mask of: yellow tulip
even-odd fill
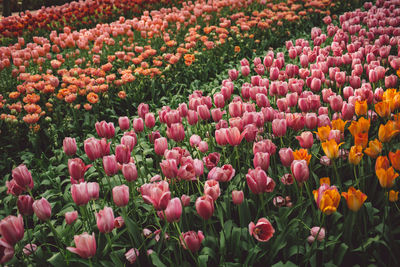
[[[361,207],[367,198],[367,196],[359,190],[357,190],[353,187],[348,188],[348,192],[342,192],[341,196],[342,195],[345,198],[349,209],[355,212],[357,212]]]
[[[327,140],[328,140],[331,129],[332,128],[328,125],[326,126],[318,127],[318,131],[316,132],[315,132],[318,136],[321,142],[323,142]]]
[[[358,165],[362,159],[364,154],[362,152],[362,146],[358,146],[360,145],[356,146],[352,146],[349,153],[349,162],[354,165]]]
[[[324,142],[321,144],[324,152],[326,156],[330,159],[335,159],[339,157],[339,147],[344,143],[337,144],[335,140],[333,139],[330,140],[325,142]]]

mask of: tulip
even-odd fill
[[[31,174],[27,168],[24,164],[22,164],[12,170],[12,175],[13,179],[21,188],[25,189],[30,188],[28,189],[33,189],[34,185],[33,180]]]
[[[77,147],[75,138],[67,137],[63,139],[63,149],[66,155],[71,156],[75,154],[77,150]]]
[[[400,150],[396,150],[395,154],[394,152],[389,152],[389,158],[391,163],[395,170],[400,171]]]
[[[137,143],[137,139],[135,134],[135,136],[128,135],[124,135],[121,139],[121,144],[126,146],[127,147],[128,147],[130,153],[131,152],[132,152],[134,148]],[[127,152],[124,152],[124,149],[119,148],[123,151],[119,151],[119,153],[125,154],[124,153],[128,154]],[[130,154],[129,152],[129,158],[130,158]],[[127,156],[126,154],[125,157]],[[129,163],[129,160],[128,161]]]
[[[139,117],[144,118],[145,118],[145,116],[149,111],[149,105],[145,103],[140,103],[138,107],[138,113]]]
[[[122,216],[118,216],[120,217],[116,217],[114,220],[114,227],[118,229],[124,226],[125,222]]]
[[[85,205],[89,202],[90,198],[87,187],[87,183],[85,182],[84,182],[77,184],[73,184],[71,187],[71,193],[73,200],[74,201],[76,205],[81,206]]]
[[[18,210],[22,215],[32,215],[33,213],[33,209],[32,205],[34,201],[32,197],[29,195],[20,195],[18,198],[17,204]]]
[[[318,121],[318,119],[315,113],[307,113],[305,117],[305,123],[306,127],[310,129],[314,129],[317,125]]]
[[[99,184],[96,182],[90,182],[88,183],[87,184],[88,194],[90,198],[90,200],[95,200],[99,198]]]
[[[376,175],[379,181],[382,188],[389,188],[393,187],[394,183],[394,180],[400,175],[394,171],[393,167],[391,167],[387,169],[382,168],[376,169]]]
[[[291,164],[294,159],[294,157],[293,152],[291,148],[281,148],[279,152],[279,154],[282,165],[287,167],[291,165]]]
[[[198,145],[201,141],[201,137],[197,135],[196,136],[195,134],[191,136],[189,140],[191,146],[194,147]]]
[[[203,161],[205,164],[208,170],[210,170],[217,166],[218,163],[220,159],[220,154],[217,152],[212,152],[214,153],[210,153],[207,157],[203,157]]]
[[[116,186],[112,189],[113,199],[114,203],[119,207],[122,207],[127,205],[129,201],[129,187],[125,185],[119,185],[121,186]]]
[[[389,201],[392,202],[396,202],[398,199],[399,191],[390,190],[388,194]]]
[[[95,126],[96,130],[97,133],[99,137],[103,137],[107,139],[109,139],[113,138],[115,134],[115,130],[114,125],[112,122],[108,123],[104,121],[100,121],[102,122],[96,122]]]
[[[266,192],[273,192],[273,191],[275,187],[275,183],[273,179],[267,176],[267,175],[264,170],[263,170],[259,167],[258,167],[254,169],[249,169],[248,173],[246,176],[247,183],[249,187],[249,188],[254,194],[258,194]]]
[[[294,177],[299,184],[301,184],[309,179],[309,170],[308,165],[306,160],[294,160],[291,164],[291,170]]]
[[[23,238],[24,234],[24,225],[23,218],[21,215],[15,216],[10,215],[0,221],[0,233],[2,237],[2,240],[13,246],[14,245]]]
[[[160,137],[154,141],[154,149],[156,154],[161,156],[165,154],[164,153],[168,148],[168,143],[166,138],[164,137]]]
[[[363,155],[362,150],[363,150],[362,146],[352,146],[350,150],[349,157],[349,162],[354,165],[358,165],[362,159]]]
[[[143,200],[148,204],[152,204],[156,210],[164,210],[167,206],[171,196],[171,192],[169,191],[169,187],[168,182],[164,181],[159,181],[161,182],[149,184],[145,184],[140,187],[140,189],[142,196]]]
[[[71,177],[71,180],[73,183],[82,182],[84,181],[84,175],[86,171],[91,165],[85,165],[82,159],[78,158],[73,158],[75,159],[69,159],[68,162],[68,167],[69,173]]]
[[[275,136],[280,137],[284,136],[286,133],[287,127],[287,123],[285,119],[274,119],[272,122],[272,129]]]
[[[99,211],[100,212],[96,213],[96,218],[97,226],[100,232],[103,233],[107,233],[111,232],[114,228],[114,214],[112,208],[108,207],[104,207],[104,209]]]
[[[235,173],[235,169],[229,164],[227,164],[222,167],[223,168],[215,167],[208,173],[208,175],[207,179],[210,180],[215,180],[221,182],[227,182],[231,180],[234,177]]]
[[[355,212],[357,212],[361,207],[367,198],[367,196],[359,190],[357,190],[353,187],[348,188],[348,192],[342,192],[341,196],[342,195],[345,198],[349,209]]]
[[[369,141],[369,146],[364,150],[365,154],[366,154],[372,158],[376,158],[379,155],[383,148],[383,145],[379,140],[375,139],[376,140]]]
[[[153,128],[155,125],[155,117],[153,113],[146,113],[144,120],[145,118],[145,124],[147,128]]]
[[[128,130],[130,126],[130,122],[128,117],[124,116],[125,117],[119,117],[118,121],[120,129],[123,131]]]
[[[125,254],[126,259],[131,263],[129,264],[134,264],[136,260],[139,255],[139,250],[135,248],[132,248],[127,252]]]
[[[336,212],[338,206],[340,202],[340,195],[336,187],[334,186],[330,186],[327,184],[322,184],[318,190],[313,190],[313,195],[319,209],[324,213],[328,215],[332,214],[332,213]]]
[[[198,159],[194,159],[193,162],[194,169],[195,171],[195,176],[197,177],[201,177],[199,176],[203,175],[204,171],[204,166],[203,161]]]
[[[130,162],[130,163],[122,165],[122,173],[125,179],[129,182],[135,181],[137,179],[138,175],[138,172],[135,163]]]
[[[335,159],[339,157],[339,147],[344,143],[337,144],[335,140],[333,139],[330,140],[325,142],[324,141],[321,145],[326,156],[331,159]]]
[[[310,148],[311,148],[314,142],[313,135],[311,132],[307,131],[304,132],[300,134],[302,135],[294,137],[299,141],[300,146],[305,149]]]
[[[170,223],[179,221],[180,218],[182,213],[182,207],[181,200],[178,198],[174,198],[170,200],[166,209],[165,210],[165,214],[166,220]]]
[[[363,116],[367,114],[368,109],[368,105],[366,100],[362,100],[364,101],[356,101],[355,106],[355,112],[357,116]]]
[[[261,167],[264,171],[268,171],[268,170],[270,163],[270,155],[268,152],[262,153],[264,152],[259,152],[254,155],[253,164],[254,168]]]
[[[0,241],[0,264],[3,264],[11,260],[14,256],[14,247],[4,240],[4,238],[1,238]]]
[[[189,161],[182,165],[180,167],[178,171],[177,175],[179,179],[188,181],[192,181],[196,180],[196,175],[195,170],[193,165],[193,161]]]
[[[400,130],[395,129],[393,121],[389,120],[385,125],[381,124],[378,131],[378,135],[379,141],[383,143],[390,142],[393,137],[400,133]]]
[[[86,139],[84,142],[84,148],[85,152],[90,160],[93,161],[97,159],[97,158],[101,158],[103,153],[102,152],[102,148],[101,144],[98,139],[91,137],[93,138]]]
[[[46,199],[42,197],[40,200],[35,200],[33,204],[32,203],[33,210],[35,214],[39,219],[43,221],[47,221],[51,216],[51,208],[50,204]]]
[[[294,160],[306,160],[307,164],[308,165],[309,165],[311,158],[311,156],[312,155],[308,154],[308,150],[304,149],[298,149],[300,150],[296,150],[293,152]]]
[[[103,165],[105,173],[109,176],[112,176],[118,173],[119,169],[117,161],[115,155],[110,155],[108,156],[104,156],[103,159]]]
[[[184,140],[185,136],[185,133],[183,125],[180,123],[173,123],[170,128],[169,126],[167,129],[167,136],[171,139],[172,139],[176,142],[180,142]]]
[[[284,185],[289,185],[293,184],[294,180],[292,175],[289,173],[287,173],[283,175],[280,180]]]
[[[198,146],[199,151],[203,153],[204,153],[208,151],[208,146],[207,142],[203,141],[201,141]]]
[[[245,131],[241,133],[237,127],[232,127],[234,128],[229,128],[225,131],[226,137],[226,139],[231,146],[237,146],[240,144],[246,133]]]
[[[311,243],[315,241],[316,238],[319,242],[320,242],[324,240],[325,236],[325,228],[321,227],[323,228],[318,227],[314,227],[310,229],[310,234],[311,234],[307,239],[309,243]]]
[[[187,120],[190,126],[191,125],[195,125],[198,121],[198,116],[197,112],[193,110],[189,110],[187,116]]]
[[[72,247],[67,247],[68,250],[74,253],[79,255],[80,257],[85,259],[90,258],[92,258],[96,253],[96,245],[95,234],[90,235],[85,232],[83,234],[74,236],[74,241],[76,248]]]
[[[191,201],[190,197],[184,194],[184,195],[181,196],[181,201],[184,207],[186,207],[190,205],[190,201]]]
[[[256,224],[253,223],[255,222],[250,222],[249,227],[249,234],[261,242],[266,242],[270,239],[271,239],[275,232],[275,230],[270,222],[265,218],[260,218]]]
[[[214,203],[212,197],[208,195],[205,195],[201,197],[198,197],[195,203],[196,210],[200,217],[206,220],[210,219],[213,214],[214,210]]]
[[[66,212],[65,215],[65,219],[67,224],[69,225],[73,223],[78,217],[78,213],[77,211],[74,211],[70,212]]]
[[[250,74],[250,70],[249,66],[241,66],[241,71],[242,75],[246,77]]]
[[[187,231],[189,232],[182,233],[180,237],[181,244],[184,249],[189,250],[193,253],[197,252],[200,248],[202,242],[204,238],[202,231],[198,231],[197,233],[193,231]]]
[[[244,194],[243,191],[241,191],[233,190],[232,193],[232,200],[235,205],[239,205],[243,202],[244,198]]]
[[[115,147],[115,157],[117,162],[121,164],[128,163],[129,163],[131,154],[131,151],[129,147],[122,144],[120,144]]]
[[[205,195],[209,195],[213,200],[214,202],[220,195],[220,189],[218,181],[214,180],[207,180],[204,186],[204,193]]]
[[[28,256],[35,252],[37,249],[38,248],[36,244],[28,244],[26,245],[25,245],[23,249],[23,253]]]
[[[168,160],[163,160],[160,164],[160,165],[162,172],[166,178],[175,178],[177,175],[178,171],[177,164],[176,160],[172,159],[166,159]]]
[[[231,117],[239,117],[241,116],[243,112],[242,111],[242,103],[240,102],[231,102],[229,105],[229,113]]]
[[[151,132],[148,136],[149,140],[151,144],[154,144],[156,139],[161,138],[161,135],[160,135],[159,131],[155,131]]]

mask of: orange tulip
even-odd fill
[[[324,142],[321,144],[324,152],[325,152],[326,156],[331,159],[335,159],[339,157],[339,147],[344,143],[337,144],[335,140],[333,139],[330,140],[325,142]]]
[[[389,158],[392,165],[397,171],[400,171],[400,150],[397,150],[394,154],[393,152],[389,152]]]
[[[337,119],[332,121],[332,128],[335,130],[340,130],[342,134],[344,131],[345,125],[346,125],[348,121],[344,121],[341,119]]]
[[[341,194],[346,200],[348,208],[353,211],[356,212],[359,210],[367,198],[367,196],[359,190],[357,190],[353,187],[348,188],[348,192],[342,192],[342,194]]]
[[[384,101],[388,101],[389,102],[393,100],[397,93],[397,90],[392,88],[390,89],[386,89],[383,94],[382,96],[382,100]]]
[[[391,112],[394,112],[394,110],[399,108],[400,106],[400,92],[398,92],[394,97],[390,104]]]
[[[332,128],[328,125],[326,126],[318,127],[318,131],[316,132],[315,132],[318,136],[321,142],[323,142],[327,140],[328,140],[331,129]]]
[[[381,124],[378,131],[378,137],[380,141],[384,143],[386,142],[390,142],[391,139],[399,133],[400,133],[400,130],[396,130],[393,121],[389,120],[385,125]]]
[[[328,215],[332,214],[332,213],[336,212],[338,206],[340,202],[340,195],[336,187],[334,186],[330,186],[327,184],[322,184],[319,188],[318,190],[314,190],[313,192],[314,198],[319,209],[324,213]]]
[[[381,152],[383,147],[383,144],[378,140],[376,139],[372,141],[369,141],[369,147],[367,147],[364,151],[368,156],[372,158],[376,158]]]
[[[362,159],[364,154],[362,152],[362,147],[358,145],[356,146],[352,146],[349,153],[349,162],[354,165],[358,165]]]
[[[330,186],[330,178],[328,177],[322,177],[324,178],[320,178],[320,185],[325,184],[326,184]]]
[[[389,160],[387,156],[379,156],[376,161],[375,168],[375,170],[379,169],[383,169],[387,170],[390,166]]]
[[[355,112],[357,116],[363,116],[367,114],[368,109],[368,105],[366,100],[361,101],[357,100],[359,101],[356,101],[355,106]]]
[[[366,133],[369,131],[370,125],[370,119],[368,119],[368,120],[363,117],[362,117],[357,121],[352,121],[351,124],[348,128],[353,137],[359,133]]]
[[[356,146],[361,146],[363,149],[367,147],[368,141],[368,133],[358,133],[358,134],[354,136],[354,142]]]
[[[388,101],[383,101],[376,104],[375,105],[375,110],[378,115],[383,118],[389,117],[391,115],[390,102]]]
[[[393,187],[394,183],[394,180],[400,175],[396,173],[395,172],[392,166],[390,168],[386,170],[382,168],[376,170],[376,174],[379,180],[381,187],[385,188],[389,188]]]
[[[396,202],[398,200],[398,196],[399,192],[398,191],[390,190],[388,194],[389,201],[392,202]]]
[[[300,150],[296,150],[293,152],[294,160],[306,160],[308,165],[309,165],[309,164],[311,157],[311,156],[306,149],[298,149]]]

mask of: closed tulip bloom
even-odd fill
[[[355,107],[355,112],[357,116],[363,116],[367,114],[368,109],[368,105],[366,100],[360,101],[359,99],[357,102],[356,100]]]
[[[398,199],[399,191],[390,190],[388,194],[388,198],[390,202],[394,202],[398,201]]]
[[[328,141],[330,140],[334,140],[337,142],[335,143],[340,143],[340,142],[342,138],[342,132],[341,134],[340,130],[331,130],[329,134]],[[368,141],[368,136],[367,138],[367,143]],[[356,144],[357,146],[357,143]]]
[[[338,86],[342,86],[345,83],[346,79],[346,72],[342,72],[344,71],[340,72],[336,72],[335,75],[335,81],[340,85]]]
[[[164,210],[167,206],[171,198],[171,191],[170,193],[168,182],[164,181],[159,181],[161,182],[149,184],[145,184],[140,187],[140,189],[144,202],[148,204],[152,204],[156,210]]]
[[[33,204],[32,205],[35,215],[41,220],[44,221],[48,220],[51,216],[51,208],[50,204],[46,199],[42,197],[40,200],[35,200]]]
[[[241,117],[242,115],[242,103],[240,102],[231,102],[229,105],[229,113],[231,117]]]
[[[97,158],[101,158],[103,153],[101,143],[96,138],[92,137],[93,138],[89,138],[84,141],[84,149],[86,154],[91,161],[93,161],[97,159]]]
[[[12,176],[15,181],[21,188],[25,189],[30,188],[28,189],[33,189],[34,185],[33,180],[31,174],[27,168],[24,164],[22,164],[12,170]]]
[[[178,171],[177,164],[176,160],[172,159],[166,159],[168,160],[163,160],[160,164],[160,165],[162,172],[166,178],[175,178],[177,175]]]
[[[305,124],[308,129],[315,129],[315,126],[316,128],[318,122],[318,118],[316,114],[314,113],[307,113],[305,116]]]
[[[129,187],[125,185],[121,185],[119,186],[115,186],[112,190],[113,200],[116,205],[116,206],[121,207],[125,206],[128,204],[129,200]]]
[[[244,194],[243,191],[241,191],[233,190],[232,193],[232,200],[235,205],[239,205],[243,202],[244,198]]]
[[[123,131],[128,130],[130,126],[130,121],[128,117],[126,116],[122,116],[124,117],[119,117],[118,121],[120,129]]]
[[[215,139],[217,144],[221,146],[227,145],[228,144],[227,135],[227,128],[221,128],[223,129],[216,130],[215,133]]]
[[[272,129],[275,136],[280,137],[284,136],[286,133],[287,127],[287,123],[285,119],[274,119],[272,122]]]
[[[74,253],[79,255],[82,258],[86,259],[88,258],[92,258],[96,253],[96,243],[95,234],[90,235],[86,232],[82,233],[84,234],[74,236],[74,242],[76,247],[67,247],[68,250]]]
[[[77,150],[77,147],[75,138],[67,137],[63,139],[63,149],[65,154],[69,156],[71,156],[75,154]]]
[[[144,126],[143,119],[141,118],[134,118],[132,123],[133,129],[134,129],[136,133],[142,132],[144,130]]]
[[[23,251],[24,254],[28,256],[35,252],[37,249],[38,248],[37,245],[32,243],[33,244],[28,244],[24,246]]]
[[[211,117],[209,107],[208,109],[207,105],[201,105],[197,106],[197,112],[199,116],[201,119],[202,120],[209,120],[210,118]]]
[[[322,184],[318,190],[313,190],[313,192],[314,198],[319,209],[324,213],[328,215],[332,214],[332,213],[336,212],[338,206],[340,202],[340,195],[336,187],[334,186],[330,186],[327,184]]]
[[[182,213],[182,207],[181,200],[178,198],[174,198],[170,200],[166,209],[165,210],[165,216],[166,220],[170,223],[179,221],[180,218]]]
[[[217,108],[223,108],[225,105],[225,99],[222,93],[215,93],[213,99],[214,97],[214,103]]]
[[[78,213],[77,211],[73,211],[71,212],[66,212],[65,215],[65,220],[68,225],[72,224],[78,217]]]
[[[394,183],[394,180],[400,175],[394,171],[393,167],[391,167],[387,169],[382,168],[376,169],[376,175],[379,181],[382,188],[389,188],[393,187]]]
[[[246,77],[250,74],[250,70],[249,66],[241,66],[241,72],[244,77]]]
[[[136,137],[129,135],[124,135],[121,139],[121,144],[126,146],[128,147],[130,152],[133,151],[134,148],[137,143],[137,141]],[[126,151],[125,153],[127,153]]]
[[[219,197],[221,192],[220,191],[220,187],[218,181],[214,180],[208,180],[205,182],[204,189],[204,193],[205,195],[209,195],[215,202],[218,197]]]
[[[126,259],[129,261],[130,265],[131,264],[135,263],[136,260],[139,255],[139,250],[135,248],[132,248],[127,252],[125,254]]]
[[[187,231],[189,232],[182,233],[180,237],[180,241],[183,248],[187,250],[189,250],[193,253],[197,252],[200,248],[202,242],[204,238],[202,231],[198,231],[197,233],[193,231]]]
[[[339,147],[344,143],[337,144],[335,140],[333,139],[330,140],[325,142],[324,141],[321,145],[326,156],[331,159],[335,159],[339,157]]]
[[[312,78],[310,86],[310,88],[313,92],[317,92],[320,91],[321,87],[321,80],[318,78]]]
[[[358,165],[362,159],[362,158],[364,154],[362,152],[363,149],[362,146],[352,146],[350,150],[349,157],[349,162],[354,165]]]
[[[229,164],[225,164],[222,168],[216,167],[213,168],[208,174],[207,180],[215,180],[221,182],[227,182],[231,180],[234,177],[235,173],[235,169]]]
[[[112,208],[108,207],[104,207],[104,209],[99,211],[100,212],[96,213],[96,218],[97,226],[100,232],[103,233],[107,233],[111,232],[114,228],[114,214]]]
[[[169,126],[167,129],[167,136],[171,139],[172,139],[176,142],[180,142],[184,140],[185,136],[185,133],[183,125],[180,123],[173,123],[170,128]]]
[[[105,172],[108,176],[112,176],[118,173],[119,169],[117,161],[115,155],[110,155],[108,156],[104,156],[103,159],[103,167]]]
[[[153,128],[155,125],[155,117],[153,113],[146,113],[144,120],[145,118],[145,124],[147,128]]]
[[[125,179],[129,182],[131,182],[136,180],[138,176],[138,172],[135,163],[131,162],[130,163],[124,164],[122,166],[122,173]]]
[[[199,151],[203,153],[207,152],[208,150],[208,145],[206,141],[201,141],[198,146]]]
[[[89,193],[90,200],[95,200],[99,198],[99,190],[100,188],[98,183],[96,182],[89,182],[88,184],[87,182],[88,195]]]
[[[3,264],[11,260],[14,256],[14,247],[4,240],[4,238],[1,238],[0,241],[0,264]]]
[[[322,241],[324,240],[326,233],[325,228],[316,227],[312,227],[310,230],[311,237],[313,237],[312,241],[314,241],[316,239],[321,242]]]
[[[275,232],[275,230],[270,222],[265,218],[260,218],[255,225],[254,222],[250,222],[249,227],[249,234],[255,238],[257,240],[261,242],[266,242],[271,239]]]
[[[122,145],[124,144],[120,144],[115,147],[115,157],[117,162],[121,164],[128,163],[129,163],[131,154],[131,151],[128,146]]]
[[[267,175],[264,170],[263,170],[259,167],[258,167],[254,169],[249,169],[248,173],[246,176],[247,183],[250,189],[254,194],[258,194],[266,192],[271,192],[273,191],[275,187],[275,183],[273,179],[267,176]]]
[[[119,216],[115,218],[114,221],[114,226],[117,230],[118,229],[124,226],[125,224],[125,222],[122,216]]]
[[[181,201],[183,206],[186,207],[190,205],[190,201],[191,201],[190,197],[184,194],[184,195],[181,196]]]
[[[253,164],[254,168],[259,167],[265,171],[269,171],[268,170],[270,163],[270,154],[267,152],[259,152],[254,155]]]
[[[90,198],[90,197],[88,193],[87,184],[86,182],[82,182],[84,183],[74,184],[71,187],[71,193],[73,200],[74,201],[76,205],[81,206],[85,205],[89,202]]]
[[[309,179],[309,170],[308,165],[306,160],[294,160],[291,164],[291,170],[294,177],[299,184],[301,184]]]
[[[24,225],[23,218],[21,215],[15,216],[10,215],[0,221],[0,233],[2,237],[2,239],[11,245],[14,245],[23,238],[24,234]]]
[[[99,137],[103,137],[107,139],[109,139],[113,138],[115,134],[115,130],[114,125],[112,122],[108,123],[104,121],[100,121],[102,122],[96,122],[95,126],[97,133]]]
[[[329,97],[329,102],[331,107],[333,111],[338,112],[340,112],[342,108],[343,102],[342,97],[339,95],[335,95],[337,96],[333,96]]]
[[[355,109],[354,105],[353,105],[349,103],[343,103],[341,113],[343,119],[346,120],[350,120],[352,119],[354,115]]]
[[[84,178],[84,175],[86,171],[90,165],[86,166],[81,158],[75,158],[73,159],[69,159],[68,162],[68,167],[69,173],[72,179],[76,182],[83,182]]]
[[[213,214],[214,210],[214,202],[211,196],[207,195],[205,195],[201,197],[198,197],[195,203],[196,210],[200,217],[201,217],[205,220],[207,220],[211,218]]]
[[[295,138],[299,141],[300,146],[305,149],[311,148],[314,142],[313,135],[311,132],[307,131],[303,132],[302,132],[300,136],[296,136]]]
[[[356,212],[359,210],[367,198],[367,196],[359,190],[357,190],[353,187],[348,188],[348,192],[342,192],[341,194],[346,200],[348,208],[353,211]]]
[[[386,118],[390,116],[391,114],[390,102],[388,101],[383,101],[375,104],[375,110],[378,115],[383,118]]]
[[[225,111],[224,112],[219,108],[215,108],[217,109],[212,109],[211,111],[211,115],[214,122],[219,122],[222,118],[223,115]]]
[[[33,213],[33,209],[32,205],[34,201],[32,197],[29,195],[20,195],[18,198],[17,204],[18,210],[22,215],[32,215]]]
[[[394,152],[389,152],[389,158],[391,163],[395,170],[400,171],[400,150],[396,150],[395,154]]]
[[[145,113],[146,115],[149,111],[149,105],[145,103],[140,103],[138,107],[138,113],[139,117],[143,118],[145,117]]]
[[[190,145],[193,147],[197,146],[201,141],[201,137],[197,135],[196,136],[195,134],[191,136],[189,140]]]
[[[198,121],[198,115],[196,111],[192,110],[188,110],[187,119],[187,120],[190,126],[191,125],[195,125]]]
[[[281,148],[279,152],[280,159],[283,166],[289,167],[293,161],[294,159],[294,157],[293,152],[291,148]]]
[[[203,175],[204,171],[204,164],[202,160],[198,159],[194,159],[193,164],[196,177],[201,177],[199,176]]]
[[[160,137],[154,141],[154,149],[156,154],[161,156],[165,154],[164,153],[168,148],[168,142],[166,138],[164,137]]]

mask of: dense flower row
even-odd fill
[[[268,51],[263,59],[256,57],[251,63],[245,58],[240,63],[240,71],[233,69],[212,96],[197,90],[190,95],[188,101],[173,108],[165,106],[153,113],[147,104],[140,104],[135,118],[119,117],[117,128],[112,122],[103,121],[95,123],[96,137],[90,137],[80,144],[73,138],[66,138],[63,143],[63,161],[67,162],[69,176],[58,189],[65,199],[53,198],[59,209],[56,214],[65,216],[65,223],[56,219],[48,199],[41,196],[43,189],[35,188],[32,176],[24,164],[15,168],[7,185],[7,193],[17,197],[18,216],[9,216],[0,222],[1,264],[14,258],[14,246],[20,242],[28,259],[35,259],[35,249],[46,244],[36,236],[24,235],[28,227],[23,222],[22,216],[39,226],[44,221],[53,233],[55,246],[64,258],[71,257],[66,250],[100,264],[111,250],[115,262],[116,252],[122,250],[127,261],[158,264],[162,261],[217,265],[226,262],[252,265],[257,263],[272,264],[282,260],[305,264],[317,253],[322,264],[329,261],[341,264],[344,256],[363,263],[384,260],[386,265],[397,265],[396,257],[380,259],[380,255],[392,254],[395,250],[390,246],[382,247],[379,242],[391,245],[391,231],[398,227],[398,201],[400,161],[399,135],[400,131],[400,93],[397,89],[400,66],[399,50],[400,0],[365,3],[365,11],[358,10],[339,16],[340,27],[332,23],[331,17],[326,16],[327,34],[317,27],[311,30],[311,42],[304,39],[286,42],[286,52]],[[107,245],[97,246],[99,240],[107,240]],[[303,262],[291,250],[304,255]],[[337,259],[334,252],[339,250],[342,256]],[[62,229],[57,233],[55,225]],[[168,255],[162,258],[161,251]]]
[[[122,99],[131,94],[129,87],[141,84],[137,77],[168,75],[171,67],[180,61],[189,67],[199,57],[207,58],[212,52],[207,52],[239,38],[243,41],[250,40],[278,26],[282,26],[283,21],[294,22],[314,14],[327,13],[334,4],[329,1],[318,3],[314,1],[302,1],[302,4],[288,3],[275,4],[271,2],[263,1],[256,2],[240,0],[206,2],[201,0],[193,2],[183,3],[182,8],[164,8],[144,13],[142,17],[127,20],[122,16],[119,21],[108,24],[99,24],[93,29],[74,31],[69,27],[65,27],[63,32],[51,32],[49,39],[34,36],[33,43],[26,44],[23,38],[19,38],[18,42],[12,46],[0,48],[0,68],[3,75],[12,74],[19,82],[7,81],[7,90],[14,88],[8,95],[1,96],[2,118],[8,121],[22,120],[29,124],[36,124],[44,114],[50,115],[55,105],[62,105],[57,109],[64,110],[72,106],[76,109],[84,108],[89,111],[94,104],[101,103],[104,96],[115,102],[117,96]],[[250,17],[243,12],[239,12],[244,8],[254,11]],[[25,102],[32,97],[36,102]],[[234,49],[227,46],[222,49]],[[24,106],[34,104],[27,109]],[[53,81],[50,87],[49,80]]]
[[[119,1],[103,0],[98,1],[90,0],[67,3],[61,6],[43,7],[32,14],[29,10],[20,14],[2,18],[0,22],[0,37],[21,37],[25,33],[29,32],[30,34],[34,33],[38,30],[61,30],[67,26],[74,30],[93,25],[93,23],[99,20],[107,20],[129,13],[136,13],[140,12],[142,8],[149,8],[149,4],[160,3],[165,3],[169,0],[152,0],[148,1],[138,0],[117,0]]]

